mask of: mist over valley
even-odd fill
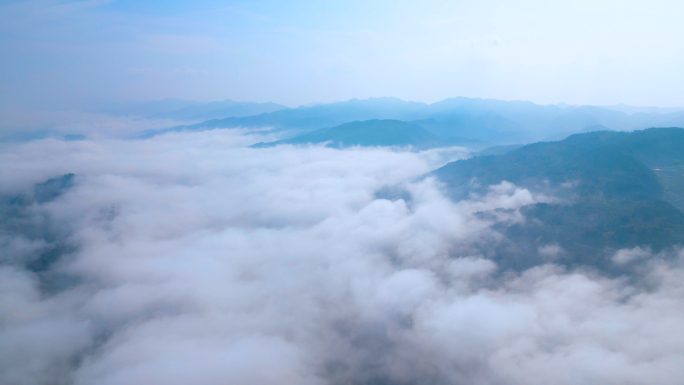
[[[623,2],[387,1],[157,1],[11,0],[0,5],[0,385],[546,385],[550,384],[681,385],[684,381],[684,95],[682,1]]]

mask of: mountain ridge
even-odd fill
[[[418,125],[409,122],[387,119],[383,120],[377,119],[362,121],[356,121],[329,128],[325,128],[284,140],[268,143],[259,143],[251,147],[256,148],[270,147],[283,144],[327,143],[327,147],[340,148],[355,146],[393,146],[404,147],[408,146],[418,149],[426,149],[445,145],[445,141],[436,135]]]
[[[350,122],[378,119],[390,119],[416,123],[433,132],[439,129],[441,136],[468,137],[485,141],[490,145],[501,145],[553,139],[584,131],[587,127],[601,125],[611,130],[624,131],[656,127],[684,126],[684,111],[662,113],[648,112],[638,112],[631,115],[621,111],[595,106],[568,106],[564,108],[556,105],[541,105],[526,101],[506,101],[491,99],[456,97],[429,104],[389,98],[350,99],[346,101],[284,109],[247,116],[210,119],[195,124],[175,126],[163,129],[145,131],[138,136],[146,138],[172,131],[197,131],[221,128],[268,129],[283,133],[285,137],[294,137],[301,134]],[[192,111],[198,107],[187,107]]]
[[[444,184],[445,192],[455,200],[467,199],[473,194],[485,194],[490,186],[506,181],[521,187],[559,197],[562,202],[532,204],[522,208],[521,213],[527,219],[511,226],[497,228],[512,242],[500,245],[497,255],[502,256],[497,262],[508,268],[522,269],[545,262],[536,250],[545,244],[555,244],[568,251],[562,263],[571,266],[581,265],[592,266],[610,273],[619,273],[619,268],[607,258],[613,250],[622,248],[647,247],[657,252],[678,245],[684,245],[684,139],[684,128],[653,128],[631,132],[600,131],[573,135],[560,141],[534,143],[496,155],[479,156],[450,163],[431,173]]]

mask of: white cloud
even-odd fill
[[[56,379],[77,384],[340,384],[382,381],[389,383],[538,384],[678,383],[684,373],[684,338],[679,331],[684,314],[684,288],[679,267],[655,261],[646,273],[654,284],[652,291],[640,291],[622,281],[565,271],[550,264],[499,278],[495,263],[477,254],[482,244],[494,245],[501,235],[491,230],[492,220],[476,215],[479,210],[506,208],[495,221],[520,221],[519,206],[550,198],[507,184],[494,186],[487,195],[456,203],[444,197],[433,179],[408,182],[443,163],[439,150],[420,153],[358,148],[341,151],[317,146],[252,149],[245,147],[261,139],[234,129],[163,135],[147,141],[104,140],[67,143],[47,139],[1,150],[0,162],[5,180],[25,188],[48,177],[72,171],[83,176],[80,184],[53,202],[40,206],[55,222],[73,229],[70,239],[81,246],[75,256],[52,268],[80,278],[80,283],[54,296],[42,296],[35,275],[9,266],[0,269],[0,313],[4,327],[0,335],[13,349],[0,348],[0,378],[2,382],[43,383]],[[399,185],[410,193],[411,201],[374,199],[376,189]]]
[[[548,258],[551,260],[559,255],[565,251],[558,245],[556,244],[548,244],[546,245],[540,246],[538,249],[539,254],[544,257]]]
[[[636,247],[632,249],[628,249],[618,250],[612,258],[615,263],[621,265],[631,262],[645,259],[651,255],[651,251],[640,247]]]

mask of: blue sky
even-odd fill
[[[292,106],[310,103],[383,96],[428,102],[459,96],[531,100],[538,103],[603,104],[627,103],[635,105],[684,106],[684,45],[683,2],[666,0],[644,1],[404,1],[356,1],[334,2],[302,1],[47,1],[0,1],[0,104],[47,108],[76,108],[95,101],[164,99],[272,101]]]

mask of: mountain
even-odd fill
[[[241,117],[250,116],[273,112],[288,109],[286,106],[270,102],[266,103],[238,102],[230,100],[216,102],[212,102],[196,105],[192,105],[173,111],[155,114],[148,116],[150,118],[165,118],[177,120],[189,120],[212,119],[232,117]]]
[[[497,253],[502,258],[499,262],[509,268],[520,269],[543,263],[544,256],[538,251],[543,245],[554,244],[567,251],[560,261],[569,265],[591,265],[607,272],[615,272],[620,269],[607,258],[611,250],[640,246],[658,251],[684,242],[684,128],[653,128],[631,133],[604,131],[573,135],[561,141],[534,143],[501,155],[481,156],[451,163],[433,172],[445,185],[449,194],[456,200],[468,198],[472,193],[485,194],[488,186],[507,181],[534,191],[543,192],[562,198],[564,203],[541,203],[524,207],[521,211],[527,220],[499,230],[508,236]]]
[[[566,136],[570,134],[585,131],[587,127],[602,126],[608,129],[617,130],[624,130],[633,129],[629,115],[622,112],[609,110],[592,106],[583,106],[570,109],[565,113],[555,118],[549,122],[543,130],[546,134],[545,140],[561,135]]]
[[[117,102],[101,103],[92,111],[115,116],[126,116],[157,119],[169,119],[182,121],[195,120],[203,120],[232,117],[245,117],[287,109],[286,106],[270,102],[266,103],[240,102],[229,100],[209,102],[202,102],[177,99],[158,100],[137,102]]]
[[[328,147],[341,148],[355,146],[410,146],[417,149],[425,149],[448,145],[446,141],[416,124],[395,120],[376,120],[356,121],[329,128],[320,129],[309,133],[296,136],[290,139],[269,143],[260,143],[252,147],[268,147],[283,144],[328,143]]]
[[[238,127],[256,129],[266,128],[286,132],[292,136],[356,121],[379,120],[389,119],[407,121],[419,126],[448,141],[462,143],[480,143],[505,144],[529,140],[522,126],[498,114],[484,110],[469,111],[465,110],[448,112],[431,109],[425,103],[409,102],[394,98],[372,98],[364,100],[353,99],[349,101],[283,110],[251,116],[210,120],[192,125],[177,126],[159,130],[150,130],[142,133],[138,138],[147,138],[168,132],[183,131],[197,131],[220,128],[234,128]]]
[[[429,113],[433,116],[439,116],[451,114],[457,112],[482,113],[487,112],[494,113],[518,124],[534,135],[539,136],[539,132],[543,131],[552,120],[560,116],[569,112],[572,108],[564,108],[554,105],[545,106],[536,104],[528,101],[506,101],[491,99],[457,97],[447,99],[434,103],[429,106]]]
[[[165,129],[146,131],[138,137],[145,138],[173,131],[197,131],[220,128],[268,129],[282,132],[291,137],[324,128],[332,127],[351,122],[378,119],[400,120],[413,123],[443,138],[468,138],[489,146],[559,139],[575,133],[587,132],[601,126],[608,130],[626,131],[651,127],[684,126],[684,111],[666,113],[646,112],[627,113],[613,109],[591,106],[565,106],[552,105],[544,106],[526,101],[506,101],[487,99],[457,97],[430,104],[404,101],[396,98],[372,98],[363,100],[355,99],[341,102],[278,110],[246,116],[239,115],[249,113],[247,107],[232,107],[218,108],[220,104],[194,105],[172,113],[155,115],[179,118],[199,118],[203,112],[217,116],[231,114],[235,116],[208,120],[195,124],[170,127]],[[259,107],[264,108],[279,108],[278,104]]]
[[[600,106],[601,108],[623,112],[630,115],[637,113],[649,113],[666,114],[675,112],[684,111],[684,107],[670,107],[666,108],[658,107],[644,107],[632,106],[624,104],[616,104],[618,105],[604,106]]]
[[[239,118],[216,119],[184,127],[189,130],[237,127],[255,128],[268,127],[283,130],[295,130],[306,131],[333,126],[357,120],[388,119],[411,121],[439,135],[462,137],[461,131],[465,130],[477,133],[476,137],[482,133],[499,132],[513,132],[520,134],[525,130],[524,126],[500,114],[479,99],[456,98],[430,105],[414,102],[408,102],[395,98],[372,98],[364,100],[352,99],[350,101],[304,107],[254,116]],[[497,105],[518,104],[515,102],[493,101]],[[527,102],[519,102],[523,105],[534,110],[534,104]],[[471,103],[456,103],[452,100],[469,101]],[[536,106],[544,110],[546,107]],[[510,106],[508,110],[516,108]]]
[[[74,174],[66,174],[35,185],[32,191],[14,196],[0,196],[0,233],[7,236],[28,241],[43,245],[32,250],[28,250],[21,260],[12,259],[12,253],[5,255],[0,255],[0,263],[15,264],[21,264],[27,269],[37,274],[41,284],[45,284],[49,281],[51,287],[58,287],[64,283],[60,277],[60,273],[47,272],[48,268],[64,255],[74,251],[73,247],[69,242],[64,234],[67,230],[53,221],[49,216],[36,215],[36,209],[39,205],[53,201],[76,184],[77,178]]]
[[[484,143],[503,144],[507,144],[523,142],[530,142],[530,137],[525,133],[525,129],[521,125],[493,112],[485,112],[472,113],[464,112],[438,115],[438,117],[414,121],[412,123],[419,125],[429,131],[445,139],[472,138]]]
[[[516,150],[524,146],[520,144],[513,144],[511,145],[506,145],[489,147],[477,152],[474,156],[502,155],[511,151]]]
[[[9,133],[0,137],[0,143],[21,143],[49,138],[67,141],[71,141],[86,140],[85,136],[81,134],[64,134],[54,130],[23,130]]]
[[[614,131],[609,128],[605,126],[599,124],[597,125],[590,125],[578,130],[579,129],[571,129],[567,131],[563,131],[559,130],[548,135],[545,139],[547,141],[555,141],[562,140],[574,134],[581,133],[586,133],[598,131]]]
[[[284,110],[244,117],[231,117],[223,119],[214,119],[191,125],[176,126],[157,130],[146,130],[136,137],[143,139],[168,132],[189,131],[197,131],[220,128],[241,128],[260,129],[267,128],[279,131],[286,131],[292,136],[323,128],[332,127],[345,123],[377,119],[411,120],[420,117],[419,112],[428,106],[424,103],[408,102],[395,98],[372,98],[364,100],[352,99],[348,101],[310,106]]]
[[[276,129],[291,129],[305,131],[334,126],[349,122],[376,119],[391,119],[406,120],[417,115],[426,105],[422,103],[407,102],[394,98],[372,98],[365,100],[352,99],[348,101],[328,104],[321,104],[310,107],[304,107],[261,114],[254,116],[211,120],[186,127],[190,129],[240,127],[253,128],[272,127]]]
[[[93,112],[102,113],[114,116],[131,116],[140,117],[163,114],[189,107],[203,104],[200,102],[169,98],[169,99],[146,101],[113,102],[101,103],[94,107]]]

